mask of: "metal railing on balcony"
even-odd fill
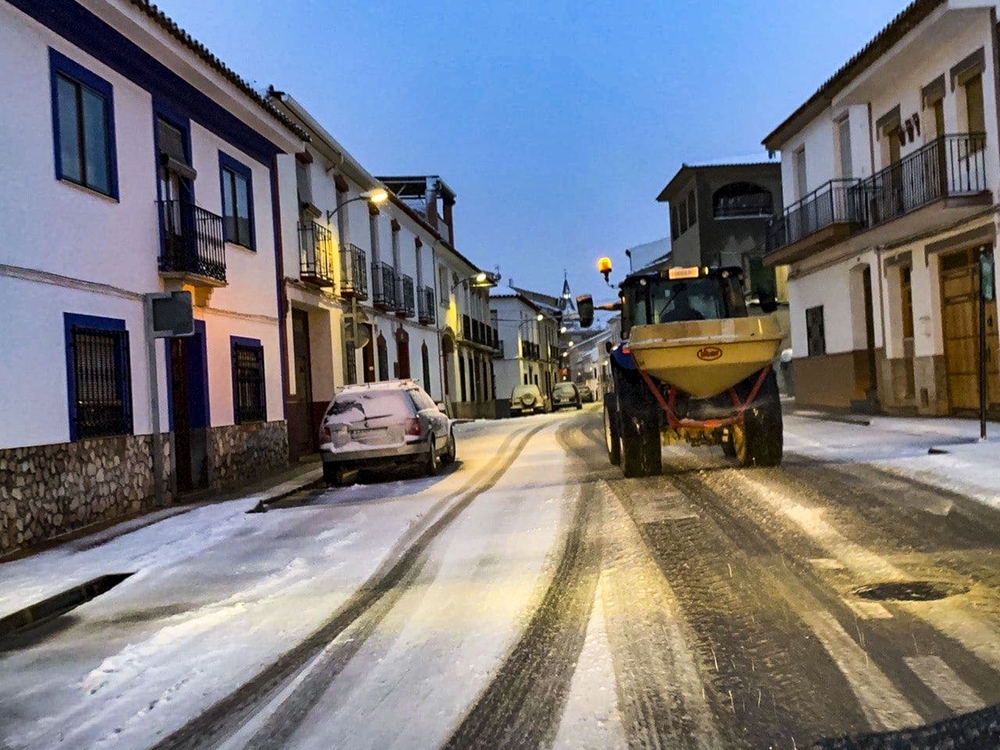
[[[854,179],[835,179],[826,183],[785,209],[783,215],[773,220],[768,230],[768,246],[772,249],[787,246],[821,229],[834,224],[857,224],[860,220],[855,190],[859,181]]]
[[[390,264],[373,262],[372,266],[373,282],[373,306],[383,310],[396,310],[397,280],[395,270]]]
[[[773,198],[771,193],[765,191],[738,195],[723,196],[717,199],[713,208],[713,218],[741,218],[770,217],[773,213]]]
[[[434,324],[436,319],[435,314],[435,296],[434,289],[426,286],[422,286],[418,288],[417,296],[418,308],[418,322],[422,324]]]
[[[871,228],[941,198],[983,193],[987,188],[986,176],[985,133],[941,136],[913,153],[859,183],[855,188],[856,200],[864,227]]]
[[[413,317],[415,310],[415,302],[414,283],[412,277],[401,273],[398,278],[398,282],[399,288],[396,303],[396,313],[401,316],[406,317]]]
[[[341,271],[340,294],[345,297],[353,297],[359,300],[368,300],[368,284],[367,259],[365,251],[353,244],[347,244],[340,255]]]
[[[303,281],[323,287],[333,286],[335,282],[334,273],[335,268],[333,234],[329,229],[315,222],[299,223],[300,271],[300,276]]]
[[[161,199],[158,203],[162,245],[159,266],[161,272],[192,274],[225,283],[226,279],[225,245],[222,218],[187,201]]]

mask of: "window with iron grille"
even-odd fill
[[[234,402],[234,424],[266,421],[266,388],[264,368],[264,349],[258,340],[235,337],[231,337],[232,370]]]
[[[64,314],[67,352],[67,376],[71,441],[133,433],[130,366],[129,337],[124,321],[90,316]]]
[[[807,352],[809,357],[816,356],[825,355],[825,334],[823,310],[823,305],[806,309],[807,347]]]

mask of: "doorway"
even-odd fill
[[[955,412],[977,411],[979,406],[978,376],[979,326],[979,273],[978,248],[974,247],[941,256],[940,263],[942,317],[945,363],[950,411]],[[1000,402],[1000,377],[996,359],[997,343],[996,300],[986,303],[987,369],[987,403],[992,404]]]
[[[208,487],[208,459],[207,455],[208,429],[210,422],[208,394],[206,338],[204,321],[195,320],[195,334],[189,337],[169,339],[168,369],[170,386],[170,418],[174,441],[174,473],[177,491],[183,492]]]
[[[878,381],[875,332],[871,266],[866,265],[862,272],[862,278],[866,343],[867,381],[866,394],[870,400],[877,401]]]
[[[376,382],[375,361],[375,356],[374,349],[375,343],[371,324],[361,324],[358,329],[363,329],[362,333],[365,343],[362,349],[363,382],[368,383]]]
[[[294,355],[295,396],[290,399],[288,421],[290,448],[292,456],[296,457],[313,453],[315,441],[317,437],[313,419],[312,396],[312,370],[310,344],[309,316],[308,311],[292,308],[292,335]]]
[[[409,346],[409,333],[404,329],[400,328],[397,332],[396,336],[397,350],[398,378],[403,379],[409,379],[411,376],[411,370]]]

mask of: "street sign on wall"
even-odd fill
[[[150,301],[152,309],[153,337],[158,338],[185,337],[194,335],[194,325],[192,299],[191,293],[186,291],[175,291],[167,293],[153,293],[145,295]]]

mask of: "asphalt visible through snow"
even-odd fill
[[[386,519],[405,516],[419,500],[421,511],[383,546],[362,544],[351,535],[307,558],[313,587],[332,586],[321,574],[358,555],[372,557],[371,569],[323,611],[277,592],[268,603],[301,620],[296,635],[233,665],[228,680],[176,665],[147,647],[105,715],[89,691],[96,665],[114,664],[121,643],[100,640],[117,626],[111,599],[96,626],[85,604],[69,623],[0,647],[0,747],[80,746],[182,748],[522,748],[999,747],[1000,737],[1000,618],[1000,513],[962,495],[862,462],[789,451],[781,468],[740,470],[716,449],[664,448],[664,476],[629,480],[607,461],[599,409],[581,411],[469,426],[458,442],[461,464],[442,479],[403,481],[356,491],[308,489],[248,521],[260,534],[235,530],[245,560],[267,559],[278,539],[300,548],[378,503]],[[150,601],[141,629],[125,639],[152,643],[184,610]],[[175,711],[156,710],[142,690],[144,670],[177,679]],[[821,433],[821,425],[787,418],[789,446]],[[212,653],[213,629],[200,629],[185,654]],[[266,635],[260,627],[247,629],[244,647]],[[201,553],[186,563],[196,581]]]

